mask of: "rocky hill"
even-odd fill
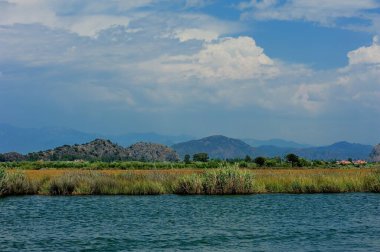
[[[128,160],[128,154],[126,149],[108,140],[98,139],[85,144],[65,145],[49,150],[30,153],[26,155],[28,160],[76,160],[80,159],[85,160],[100,160],[104,161],[123,160]]]
[[[380,162],[380,144],[379,144],[375,146],[372,151],[370,155],[370,160],[373,162]]]
[[[128,160],[139,161],[177,161],[179,158],[176,152],[166,146],[158,144],[140,142],[129,147],[125,148],[119,145],[115,144],[108,140],[98,139],[85,144],[65,145],[44,151],[34,152],[24,155],[15,152],[3,154],[0,155],[0,161],[11,161],[34,160],[57,161],[81,160],[96,161],[124,161]]]
[[[177,153],[170,148],[164,145],[159,144],[139,142],[139,143],[134,144],[127,148],[126,151],[128,155],[128,159],[132,160],[155,161],[178,161],[179,157]]]
[[[247,155],[254,156],[254,150],[251,146],[244,142],[240,140],[226,137],[221,135],[216,135],[196,140],[194,140],[173,145],[172,147],[179,155],[182,159],[186,154],[192,155],[203,152],[208,154],[211,158],[218,158],[222,159],[233,158],[243,158]]]

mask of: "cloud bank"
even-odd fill
[[[107,115],[113,118],[126,117],[179,115],[183,111],[220,111],[249,111],[253,114],[270,114],[276,117],[313,119],[318,118],[339,117],[352,111],[361,116],[378,116],[380,112],[380,48],[378,37],[374,36],[372,44],[363,46],[347,53],[347,66],[340,69],[316,70],[309,66],[287,62],[268,55],[263,45],[257,43],[254,35],[243,35],[246,26],[239,21],[222,20],[208,14],[186,11],[207,6],[213,1],[185,1],[173,10],[158,7],[169,3],[165,1],[65,1],[35,0],[31,1],[9,0],[0,2],[0,102],[2,108],[13,107],[17,116],[32,114],[48,105],[46,116],[59,112],[63,115],[76,112],[78,117],[94,117]],[[379,7],[379,2],[370,0],[360,1],[284,1],[269,0],[259,1],[243,1],[239,6],[245,16],[252,15],[255,19],[306,20],[325,25],[337,25],[338,19],[353,17],[370,20],[369,30],[376,26],[377,14],[364,15],[368,10]],[[124,124],[128,123],[129,119],[125,119]],[[7,114],[10,121],[12,116]]]

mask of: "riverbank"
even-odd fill
[[[380,173],[378,169],[256,169],[240,169],[236,167],[229,167],[217,169],[174,169],[152,170],[102,170],[98,171],[75,169],[18,170],[10,169],[4,170],[0,175],[0,196],[19,195],[30,195],[34,194],[43,195],[145,195],[168,194],[207,194],[211,195],[232,194],[292,193],[334,193],[357,192],[380,192]]]

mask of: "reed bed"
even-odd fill
[[[236,166],[229,166],[224,168],[212,169],[179,169],[157,170],[101,170],[97,171],[91,170],[72,169],[22,170],[0,169],[0,196],[37,194],[44,195],[146,195],[169,194],[179,194],[183,195],[192,194],[217,195],[234,194],[279,193],[334,193],[357,192],[380,192],[380,170],[376,169],[308,169],[304,170],[296,169],[267,169],[257,170],[241,169]]]

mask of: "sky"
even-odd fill
[[[317,145],[328,144],[342,140],[376,145],[380,139],[380,0],[136,0],[0,0],[0,122],[20,127],[62,127],[105,134],[121,134],[135,132],[153,132],[172,135],[184,134],[199,137],[220,134],[232,137],[264,139],[279,138]]]

